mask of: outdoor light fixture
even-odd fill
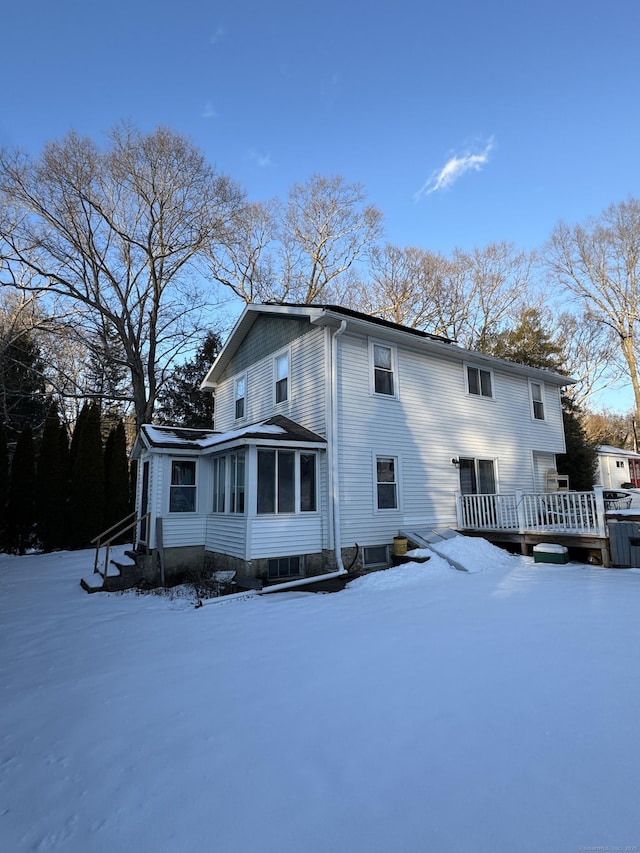
[[[454,457],[455,458],[451,458],[451,464],[456,467],[459,467],[460,463],[460,461],[459,459]]]

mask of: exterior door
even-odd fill
[[[142,484],[140,510],[141,521],[140,522],[140,531],[139,540],[147,545],[148,541],[148,520],[147,515],[148,509],[149,487],[149,461],[143,462]]]

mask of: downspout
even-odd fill
[[[336,562],[340,574],[346,573],[342,559],[341,546],[339,479],[338,426],[338,398],[337,391],[338,385],[337,348],[337,338],[345,332],[347,325],[346,320],[342,320],[340,326],[332,336],[331,341],[331,372],[330,377],[329,400],[331,416],[330,421],[330,435],[329,450],[331,471],[332,487],[333,531]]]

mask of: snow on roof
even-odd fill
[[[320,442],[325,443],[325,439],[283,416],[275,416],[265,421],[251,424],[232,430],[221,432],[211,430],[193,429],[145,424],[140,430],[148,447],[200,450],[210,449],[222,444],[243,439],[258,439],[262,437],[268,437],[293,441]]]
[[[629,457],[640,457],[640,454],[630,450],[625,449],[607,445],[601,445],[597,447],[599,454],[612,455],[621,455]]]

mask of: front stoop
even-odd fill
[[[123,562],[111,560],[106,573],[98,571],[82,578],[80,584],[87,593],[92,593],[102,591],[112,592],[128,590],[137,587],[140,583],[143,576],[142,569],[138,562],[138,556],[143,559],[147,554],[138,554],[133,551],[126,551],[125,555],[130,558],[133,562]]]

